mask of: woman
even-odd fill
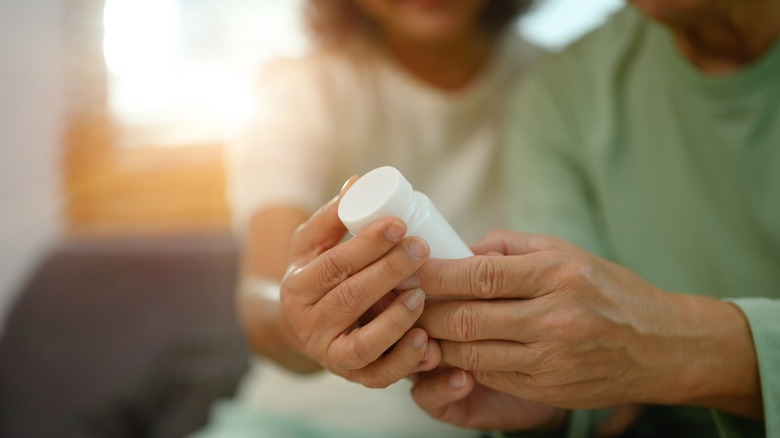
[[[416,188],[428,194],[463,237],[471,242],[489,229],[505,224],[499,165],[503,141],[504,96],[514,87],[533,56],[533,50],[516,39],[511,28],[515,18],[529,8],[531,1],[479,0],[309,0],[304,13],[317,49],[302,59],[277,61],[262,76],[256,113],[244,136],[230,148],[230,196],[237,229],[243,237],[244,258],[237,304],[248,339],[264,363],[255,365],[241,388],[239,398],[257,420],[264,411],[277,422],[291,411],[290,422],[305,436],[314,429],[344,435],[430,436],[455,430],[429,419],[412,404],[405,381],[382,391],[372,391],[324,373],[304,379],[269,364],[267,359],[297,373],[313,373],[322,367],[307,356],[279,313],[278,282],[286,270],[292,232],[350,176],[384,165],[398,167]],[[428,344],[425,339],[415,345],[423,359]],[[311,429],[296,420],[304,414]],[[377,382],[376,386],[385,386],[392,382]]]

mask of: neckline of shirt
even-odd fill
[[[515,42],[516,38],[508,32],[507,35],[500,36],[492,53],[480,72],[462,89],[454,91],[450,91],[438,88],[423,81],[410,73],[389,56],[385,51],[374,46],[371,53],[378,64],[397,81],[426,99],[446,105],[465,105],[478,100],[494,89],[501,80],[502,74],[508,70],[513,51],[520,49]]]
[[[661,50],[670,63],[673,70],[688,84],[704,91],[719,94],[738,94],[761,88],[769,81],[775,82],[780,71],[780,38],[773,42],[772,46],[756,60],[740,70],[733,73],[719,75],[702,72],[683,54],[676,44],[673,34],[661,24],[651,21],[650,25],[650,31],[658,43]]]

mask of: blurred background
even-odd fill
[[[294,56],[308,50],[299,19],[300,0],[0,0],[0,437],[53,436],[183,436],[206,422],[209,405],[218,398],[231,396],[246,365],[247,352],[233,314],[232,299],[237,260],[225,198],[222,147],[250,111],[253,79],[263,63],[276,56]],[[595,26],[624,2],[617,0],[545,0],[518,24],[517,31],[529,40],[549,50],[557,51]]]

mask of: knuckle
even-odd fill
[[[341,314],[358,317],[360,313],[362,313],[364,309],[363,297],[365,296],[365,288],[361,280],[353,277],[349,281],[342,282],[336,289],[331,292],[333,310]]]
[[[541,322],[541,326],[544,327],[544,331],[549,334],[549,337],[555,339],[560,339],[565,336],[567,337],[572,332],[574,320],[575,318],[573,314],[567,310],[560,310],[551,312],[544,316]]]
[[[570,255],[566,255],[561,258],[558,270],[558,274],[561,288],[572,289],[578,289],[591,283],[595,274],[592,265],[578,257]]]
[[[388,278],[393,279],[398,279],[400,280],[406,278],[409,274],[405,274],[402,268],[392,261],[393,260],[382,260],[379,264],[382,270],[383,275]]]
[[[295,323],[291,321],[290,323],[290,327],[294,334],[301,342],[305,347],[311,344],[315,338],[315,333],[310,325],[306,324]]]
[[[385,371],[378,371],[369,374],[362,383],[365,386],[372,389],[385,389],[393,383],[393,379],[389,376],[389,372]]]
[[[288,269],[281,281],[279,287],[279,301],[286,310],[299,305],[303,305],[300,299],[301,293],[299,292],[305,291],[307,282],[304,273],[306,269],[293,264]]]
[[[399,338],[408,331],[412,328],[416,321],[414,318],[414,314],[408,313],[405,312],[408,317],[403,317],[393,318],[388,321],[382,322],[386,324],[384,331],[389,334],[391,333],[395,335]],[[397,300],[402,298],[398,297]]]
[[[297,286],[295,279],[289,276],[285,278],[280,286],[279,300],[281,305],[284,310],[288,310],[292,309],[296,307],[297,302],[296,298],[298,294],[294,292],[296,290]]]
[[[503,229],[497,229],[489,232],[484,239],[484,240],[488,242],[492,242],[498,247],[494,250],[504,255],[508,255],[511,252],[508,246],[507,242],[511,241],[514,237],[511,232]]]
[[[301,236],[305,231],[308,226],[309,226],[311,217],[307,220],[296,227],[293,233],[292,240],[292,241],[297,243],[301,238]]]
[[[471,341],[476,339],[477,331],[477,320],[479,316],[478,312],[473,307],[468,305],[468,303],[460,303],[453,312],[450,322],[451,326],[450,331],[455,334],[456,338],[460,341]]]
[[[363,368],[374,360],[373,359],[370,346],[359,336],[351,336],[347,345],[347,351],[343,358],[339,361],[339,365],[344,368],[351,370],[357,370]]]
[[[323,259],[320,270],[316,273],[318,274],[317,283],[326,285],[331,288],[345,281],[349,276],[349,265],[345,259],[336,252],[329,252]]]
[[[563,362],[560,354],[554,351],[546,350],[541,352],[541,353],[531,366],[531,374],[539,378],[542,376],[547,376],[555,374],[560,371]]]
[[[478,370],[469,370],[475,380],[476,381],[482,384],[488,383],[492,383],[494,373],[486,371]]]
[[[314,335],[311,339],[303,343],[302,349],[302,353],[312,359],[324,366],[328,363],[328,359],[329,351],[328,347],[318,342],[314,339]]]
[[[435,419],[443,422],[447,422],[448,421],[450,416],[448,411],[447,409],[443,409],[441,410],[437,410],[433,412],[429,412],[429,414],[433,416]]]
[[[596,270],[593,265],[589,261],[578,258],[571,268],[574,274],[578,277],[584,282],[591,285],[596,277]]]
[[[473,286],[473,290],[479,297],[488,299],[498,297],[504,285],[504,275],[494,258],[488,257],[479,257],[478,261],[474,267],[474,271],[472,277],[474,282]]]
[[[461,367],[466,370],[479,370],[481,367],[481,360],[479,352],[475,343],[462,343],[458,349],[458,354]]]
[[[554,246],[555,239],[551,237],[545,235],[539,234],[531,234],[527,236],[527,241],[529,248],[533,251],[541,251],[548,250],[552,244]]]

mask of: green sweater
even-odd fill
[[[767,436],[780,438],[780,41],[760,59],[735,75],[709,76],[698,71],[679,53],[668,30],[629,7],[615,14],[607,24],[560,53],[545,59],[519,91],[513,129],[513,145],[507,167],[513,188],[514,228],[521,230],[559,236],[626,266],[663,290],[713,296],[731,300],[743,310],[750,323],[760,369]],[[725,436],[744,436],[762,426],[714,412],[705,418]],[[577,435],[592,427],[578,411],[569,435]]]

